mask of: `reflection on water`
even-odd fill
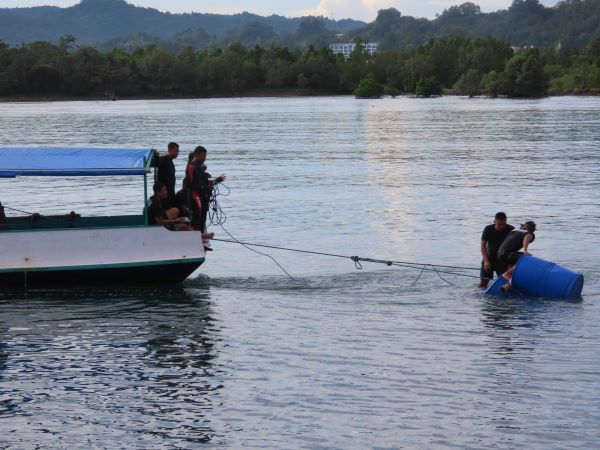
[[[28,435],[9,440],[16,446],[53,441],[49,435],[64,433],[64,420],[72,420],[74,413],[83,428],[98,429],[113,439],[131,434],[144,441],[167,437],[174,442],[210,442],[216,434],[210,420],[217,393],[224,386],[214,378],[219,370],[212,365],[216,355],[215,343],[220,339],[219,325],[214,321],[209,289],[159,288],[148,289],[125,288],[113,290],[81,289],[70,291],[68,300],[63,290],[5,291],[0,295],[0,383],[2,395],[0,406],[3,431],[18,429],[23,417],[35,416],[38,422],[29,424]],[[57,407],[65,412],[61,419],[52,413]],[[115,421],[119,416],[128,418],[127,422]]]

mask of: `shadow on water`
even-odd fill
[[[211,423],[211,414],[222,388],[220,370],[214,363],[220,338],[220,325],[214,318],[209,287],[153,287],[53,289],[1,291],[0,299],[0,433],[4,435],[16,429],[22,417],[35,417],[45,428],[28,430],[31,441],[49,444],[52,435],[59,435],[65,424],[107,428],[93,436],[110,442],[112,437],[130,434],[130,440],[150,443],[167,439],[177,445],[186,442],[207,443],[215,439],[216,433]],[[24,444],[22,434],[15,443]],[[76,446],[80,441],[75,440],[70,443]]]

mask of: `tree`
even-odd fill
[[[545,95],[548,89],[549,85],[540,56],[539,50],[535,49],[531,49],[527,51],[519,53],[509,60],[502,76],[503,81],[501,87],[502,93],[511,97],[539,97]]]
[[[59,40],[59,48],[65,53],[66,53],[72,49],[75,45],[77,38],[70,34],[69,34],[62,36]]]
[[[361,99],[380,98],[384,93],[384,88],[381,84],[377,83],[372,73],[367,76],[367,77],[360,81],[360,82],[354,91],[355,97]]]
[[[484,75],[481,81],[481,86],[484,93],[489,96],[493,98],[497,97],[501,90],[501,78],[497,72],[493,70],[488,73]]]
[[[301,89],[309,89],[322,92],[335,92],[339,91],[340,72],[333,55],[328,49],[321,52],[308,52],[304,59],[294,65],[295,69],[299,72],[297,87]]]
[[[455,83],[454,88],[457,91],[462,94],[472,96],[479,95],[481,92],[481,74],[477,70],[473,69],[469,69],[466,73],[462,74],[458,81]]]
[[[429,97],[442,94],[442,86],[439,80],[434,76],[421,78],[416,85],[415,94],[420,97]]]

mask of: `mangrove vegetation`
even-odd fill
[[[236,42],[220,49],[198,50],[188,47],[175,51],[152,45],[130,51],[119,49],[103,52],[92,46],[79,46],[74,36],[65,36],[57,43],[40,41],[14,46],[0,42],[0,97],[62,96],[67,97],[196,97],[273,94],[354,94],[366,97],[407,93],[426,97],[443,93],[517,97],[537,97],[549,94],[600,93],[600,38],[593,39],[590,44],[580,49],[532,48],[512,48],[509,44],[493,38],[472,38],[453,36],[433,38],[412,50],[381,52],[369,57],[362,49],[360,38],[357,47],[347,60],[325,48],[318,49],[311,46],[303,50],[273,45],[248,47]]]

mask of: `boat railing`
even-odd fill
[[[3,232],[36,230],[37,231],[44,230],[92,228],[134,227],[141,227],[145,226],[145,222],[144,215],[95,216],[84,216],[71,212],[72,213],[61,215],[45,215],[33,214],[29,216],[7,217],[7,226],[3,228]]]

